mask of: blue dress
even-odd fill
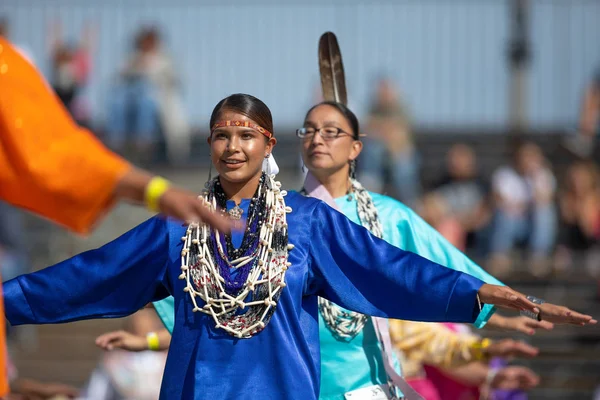
[[[386,376],[381,355],[381,348],[370,318],[361,332],[350,341],[341,342],[332,335],[319,312],[319,328],[321,351],[321,377],[320,400],[343,400],[344,393],[368,386],[386,383]],[[426,258],[455,270],[465,272],[490,284],[503,285],[448,242],[444,237],[404,204],[384,195],[369,192],[380,217],[384,233],[383,239],[396,247],[416,253]],[[154,304],[156,310],[168,330],[172,332],[174,324],[173,297],[169,297]],[[344,196],[336,199],[338,209],[354,223],[360,224],[355,197]],[[483,327],[495,310],[487,304],[474,325],[479,328]]]
[[[388,318],[428,321],[473,322],[479,314],[476,295],[483,282],[476,278],[438,265],[412,253],[401,250],[377,238],[322,202],[291,191],[285,201],[294,211],[288,215],[289,242],[297,246],[290,252],[289,260],[292,264],[286,275],[287,286],[283,291],[272,319],[263,331],[249,339],[237,339],[216,328],[210,316],[194,312],[187,293],[183,292],[184,281],[178,279],[185,226],[179,222],[154,217],[102,247],[79,255],[38,272],[21,276],[5,283],[4,297],[7,318],[12,325],[68,322],[93,318],[123,317],[140,309],[148,303],[174,295],[175,325],[161,389],[161,399],[316,399],[319,393],[320,357],[317,295],[326,298],[346,308],[366,314]]]

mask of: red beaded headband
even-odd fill
[[[273,137],[273,134],[262,127],[256,124],[249,121],[229,120],[224,121],[218,121],[214,124],[212,128],[211,133],[218,128],[223,127],[233,126],[238,127],[248,127],[252,129],[257,131],[265,136],[269,139]]]

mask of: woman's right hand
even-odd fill
[[[204,222],[214,228],[226,233],[231,230],[233,224],[232,220],[215,212],[208,208],[204,201],[194,193],[171,184],[161,196],[158,201],[158,208],[161,213],[187,223],[194,222]],[[114,191],[114,195],[115,199],[124,200],[136,204],[144,204],[146,188],[153,176],[145,171],[132,167],[119,181]]]
[[[217,229],[222,232],[229,232],[232,227],[233,221],[208,208],[205,202],[195,194],[186,190],[171,185],[167,190],[160,198],[159,202],[159,206],[161,213],[171,216],[188,223],[201,221]]]

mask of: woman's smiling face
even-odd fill
[[[222,179],[234,183],[242,183],[250,180],[262,173],[262,164],[265,157],[270,154],[276,139],[267,139],[264,135],[249,127],[228,126],[216,128],[209,139],[212,163]],[[223,110],[218,117],[222,122],[226,120],[256,123],[246,116],[229,110]]]

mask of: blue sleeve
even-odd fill
[[[402,250],[372,235],[364,228],[353,223],[342,214],[320,201],[313,210],[310,239],[308,291],[328,299],[341,306],[364,314],[381,317],[432,322],[473,322],[478,314],[476,295],[483,282],[471,276],[443,267],[413,253]]]
[[[446,240],[443,236],[410,209],[399,202],[397,206],[403,208],[397,211],[404,214],[404,218],[398,218],[397,227],[400,233],[399,238],[402,243],[392,243],[405,250],[416,253],[434,262],[448,267],[454,270],[463,272],[475,277],[489,284],[499,285],[504,286],[504,284],[489,274]],[[474,324],[478,328],[482,328],[497,309],[491,305],[485,305],[482,311]]]
[[[98,249],[85,252],[55,265],[34,273],[23,275],[4,283],[4,296],[6,317],[12,325],[29,324],[60,323],[86,319],[123,317],[135,312],[151,301],[167,297],[166,280],[166,270],[168,262],[168,233],[165,220],[156,217],[147,221],[115,240]]]

